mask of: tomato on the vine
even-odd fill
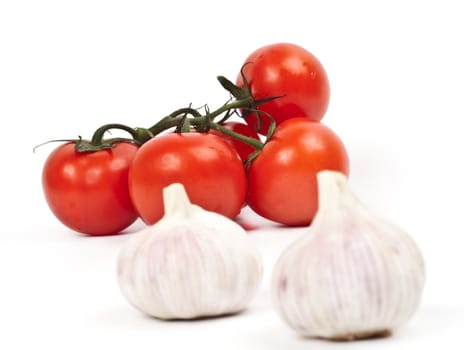
[[[248,82],[252,96],[257,100],[273,96],[283,96],[257,106],[258,110],[265,112],[260,114],[262,123],[260,133],[266,136],[270,123],[269,119],[266,114],[272,117],[277,125],[287,119],[295,117],[305,117],[319,122],[323,117],[328,107],[330,95],[329,81],[324,67],[314,55],[302,47],[288,43],[277,43],[259,48],[247,57],[243,71],[245,78]],[[250,113],[245,120],[256,129],[259,124],[254,113]],[[243,87],[244,83],[240,73],[237,79],[237,85]]]
[[[252,153],[253,154],[256,150],[254,147],[235,138],[218,131],[212,129],[208,132],[221,137],[227,142],[232,145],[239,155],[242,161],[246,161]],[[221,124],[223,126],[227,129],[239,134],[245,136],[252,138],[259,141],[260,138],[258,134],[251,126],[247,124],[234,121],[228,121]]]
[[[75,150],[76,142],[69,142],[57,147],[48,157],[44,165],[42,176],[43,191],[47,202],[54,215],[66,226],[72,230],[91,235],[108,235],[118,233],[133,223],[138,216],[131,202],[128,186],[128,174],[130,165],[138,148],[135,144],[128,142],[115,143],[112,148],[89,152],[79,152]]]
[[[308,225],[312,220],[317,210],[318,199],[316,174],[322,170],[333,170],[349,175],[349,158],[344,145],[339,137],[329,128],[321,123],[302,117],[289,119],[277,127],[273,136],[266,144],[259,155],[251,163],[248,169],[248,205],[258,214],[273,221],[287,225],[297,226]]]
[[[238,215],[245,200],[246,194],[246,177],[244,167],[235,149],[220,137],[209,133],[187,132],[189,133],[170,133],[155,137],[141,146],[135,157],[129,172],[129,185],[130,193],[134,206],[145,223],[152,224],[158,221],[164,214],[162,198],[162,191],[165,186],[177,182],[183,184],[192,203],[200,206],[207,210],[214,211],[228,217],[233,218]]]

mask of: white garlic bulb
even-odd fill
[[[118,281],[122,293],[131,304],[143,312],[160,319],[187,319],[236,313],[244,309],[252,299],[262,279],[262,261],[258,250],[252,243],[245,230],[235,222],[219,214],[207,211],[196,205],[191,204],[183,186],[179,184],[172,184],[163,190],[165,213],[161,220],[137,233],[131,239],[122,249],[118,258]]]
[[[415,242],[403,229],[372,213],[357,199],[349,188],[347,178],[340,173],[332,171],[321,171],[317,177],[318,181],[319,209],[307,233],[295,241],[283,252],[275,264],[272,276],[272,294],[273,304],[277,312],[288,325],[304,336],[348,340],[387,334],[410,319],[418,307],[425,282],[425,270],[422,256]]]

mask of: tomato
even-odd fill
[[[128,186],[128,174],[130,165],[138,147],[132,143],[126,142],[116,143],[113,148],[91,152],[78,153],[75,149],[75,143],[70,142],[59,146],[49,155],[44,165],[42,176],[43,191],[47,202],[54,215],[66,226],[72,230],[91,235],[108,235],[118,233],[133,223],[138,216],[131,202]]]
[[[247,57],[243,71],[254,99],[259,99],[274,96],[284,96],[258,106],[258,109],[269,114],[275,121],[277,125],[287,119],[295,117],[306,117],[312,120],[321,121],[328,107],[330,95],[330,88],[326,71],[318,59],[311,53],[302,47],[288,43],[278,43],[259,48]],[[268,118],[261,114],[262,128],[258,131],[266,136],[270,122]],[[258,125],[256,117],[252,112],[244,119],[256,129]],[[243,81],[240,73],[237,79],[237,85],[243,87]]]
[[[239,155],[242,161],[246,161],[250,155],[254,153],[257,150],[252,146],[247,144],[237,139],[215,130],[210,130],[210,133],[221,137],[232,146],[233,146]],[[220,125],[228,129],[241,135],[260,140],[260,138],[258,134],[252,127],[247,124],[242,123],[233,121],[228,121]]]
[[[245,200],[246,194],[246,176],[242,162],[237,153],[231,146],[220,137],[207,133],[190,132],[181,134],[171,133],[155,137],[140,147],[135,157],[129,172],[129,189],[134,206],[145,223],[152,224],[158,221],[164,214],[162,195],[162,191],[165,186],[177,182],[183,184],[192,203],[196,204],[207,210],[213,211],[232,218],[238,215]]]
[[[257,213],[266,218],[285,225],[300,226],[310,224],[317,210],[317,183],[316,174],[322,170],[332,170],[341,172],[348,176],[349,170],[349,158],[344,145],[339,137],[329,128],[321,123],[303,117],[289,119],[276,128],[276,132],[264,147],[259,155],[251,163],[248,169],[248,205]]]

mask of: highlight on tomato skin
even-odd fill
[[[289,226],[305,226],[310,224],[317,210],[318,200],[316,174],[322,170],[331,170],[338,171],[348,176],[350,164],[347,151],[342,141],[337,134],[324,124],[301,117],[287,120],[277,127],[274,135],[266,144],[261,152],[251,163],[248,168],[248,187],[247,202],[251,209],[264,218]]]
[[[251,91],[252,96],[257,99],[273,96],[283,96],[258,106],[258,110],[262,111],[260,124],[255,113],[249,113],[245,119],[256,131],[261,123],[259,134],[267,135],[270,122],[267,116],[271,116],[278,125],[287,119],[295,117],[306,117],[312,120],[319,121],[323,118],[328,108],[330,97],[330,86],[328,77],[324,67],[317,57],[303,47],[290,43],[276,43],[261,47],[250,54],[244,61],[243,72]],[[244,83],[241,72],[236,79],[237,85],[243,87]],[[241,112],[246,114],[246,110]]]
[[[170,133],[157,136],[141,146],[134,159],[129,172],[129,188],[132,201],[142,220],[147,224],[154,224],[163,216],[164,212],[162,197],[162,191],[164,187],[176,182],[183,184],[192,203],[200,206],[206,210],[213,211],[230,218],[235,218],[240,212],[246,197],[246,176],[243,164],[235,149],[222,138],[209,133],[187,132],[189,133]]]
[[[49,154],[45,162],[42,173],[42,185],[45,198],[50,210],[61,223],[73,231],[94,236],[98,236],[118,234],[136,221],[138,215],[132,204],[128,187],[128,175],[130,165],[138,149],[136,145],[130,142],[120,142],[115,144],[113,148],[90,152],[77,152],[73,141],[59,146]]]

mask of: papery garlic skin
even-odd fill
[[[307,234],[294,242],[282,253],[274,267],[272,279],[272,292],[273,304],[277,312],[287,324],[305,336],[335,339],[355,339],[384,334],[406,322],[418,308],[425,282],[425,269],[422,255],[414,241],[403,229],[388,221],[373,214],[355,198],[348,186],[346,176],[332,171],[323,171],[318,174],[319,208]]]
[[[235,222],[217,213],[206,211],[199,207],[190,203],[182,185],[174,184],[164,189],[165,215],[160,221],[136,234],[121,251],[118,260],[118,280],[122,293],[131,304],[143,312],[161,319],[187,319],[236,313],[244,309],[253,298],[261,282],[263,271],[260,253],[250,240],[245,230]]]

